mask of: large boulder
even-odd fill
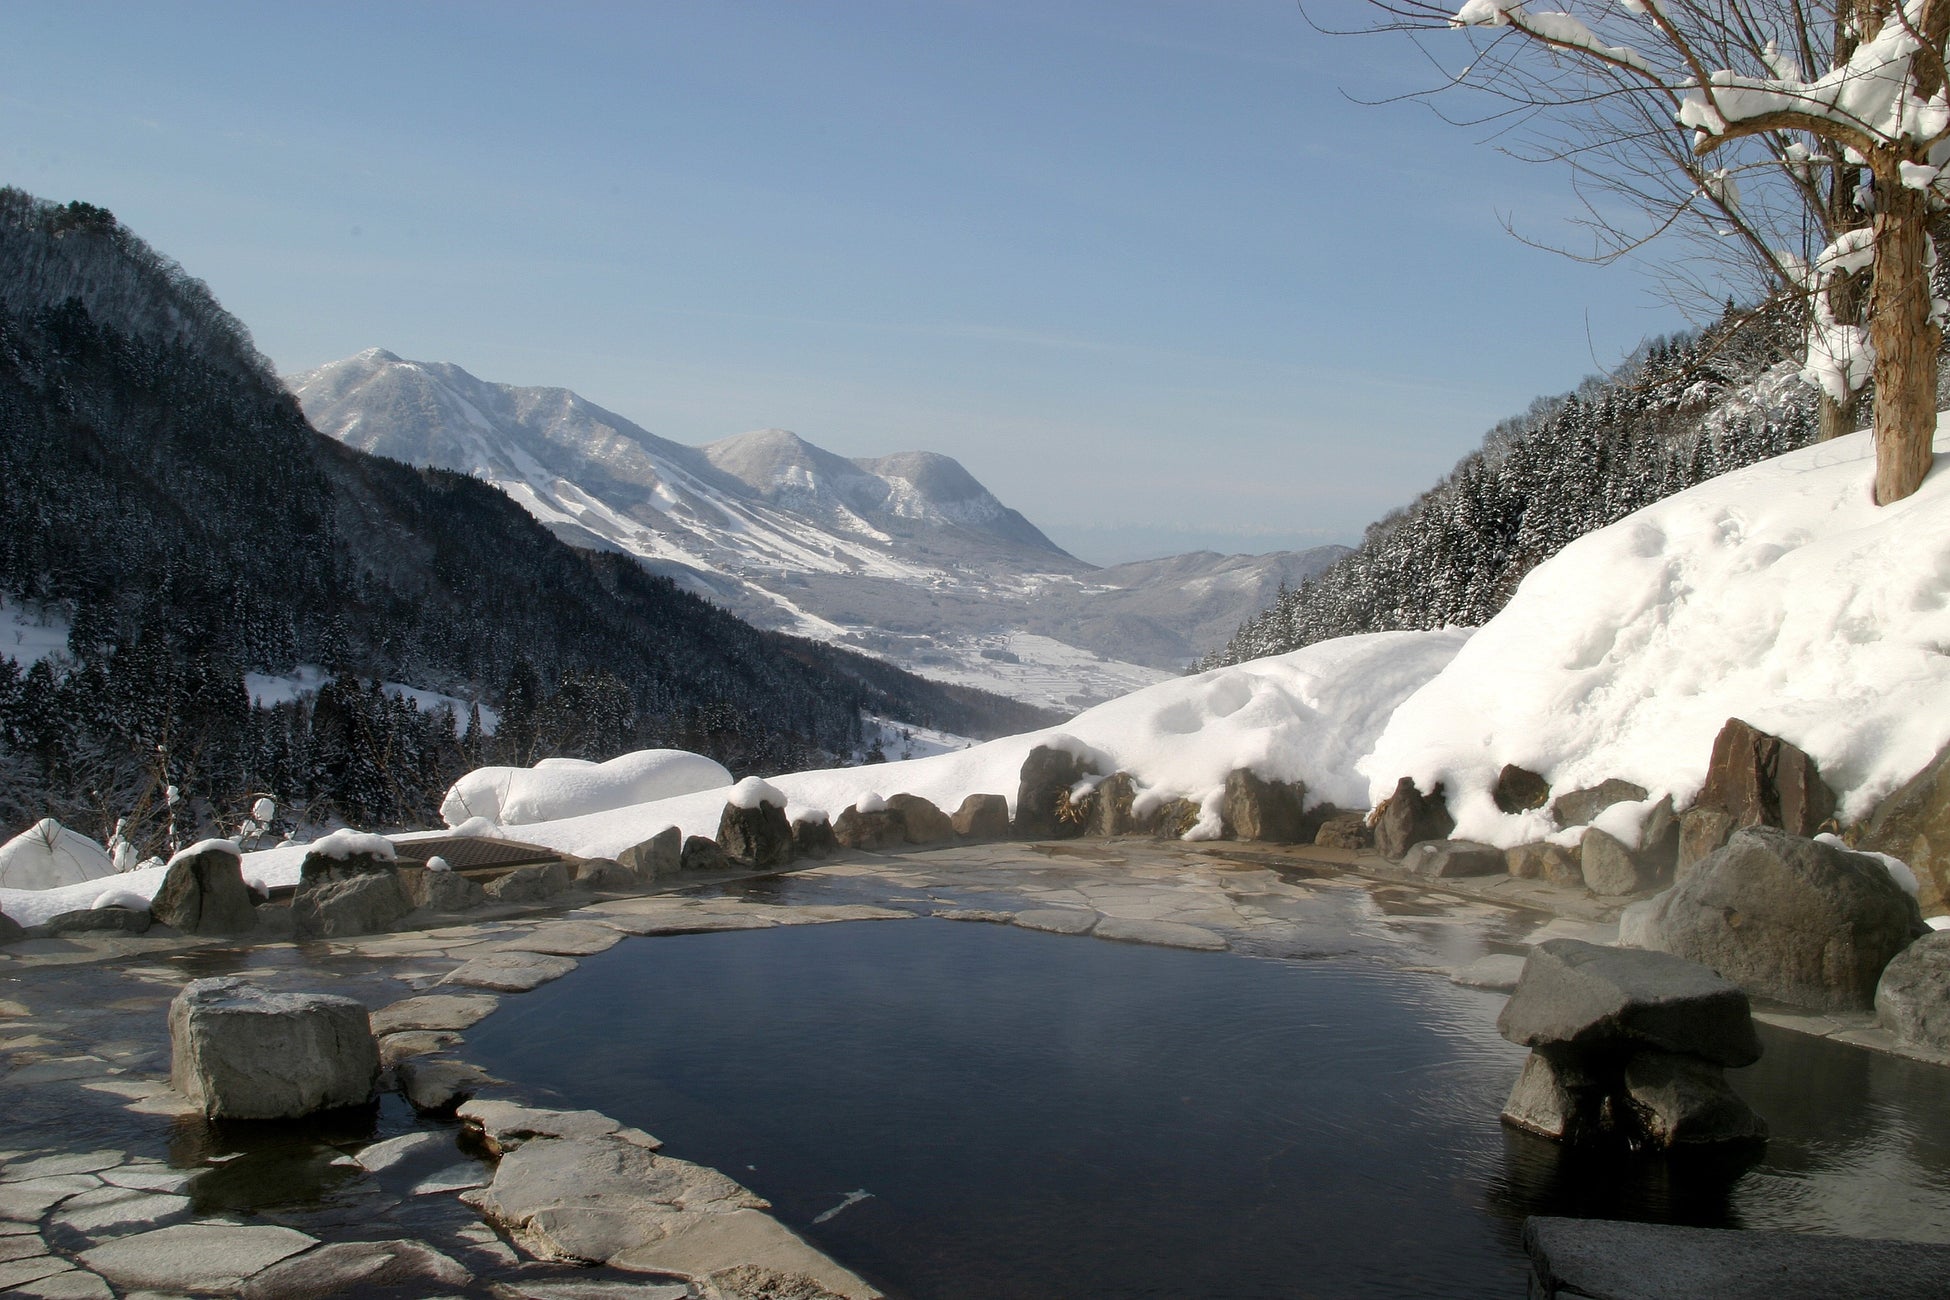
[[[151,927],[153,917],[147,910],[110,906],[69,911],[57,915],[33,928],[37,936],[54,937],[76,933],[112,933],[143,934]]]
[[[617,861],[634,871],[645,884],[675,876],[680,873],[683,833],[675,826],[668,827],[649,839],[626,849],[617,855]]]
[[[714,840],[694,835],[685,838],[680,855],[680,869],[682,873],[717,872],[729,870],[734,865],[724,851]]]
[[[163,880],[151,902],[151,911],[157,922],[189,934],[228,935],[248,933],[256,927],[254,901],[242,878],[240,849],[229,841],[211,840],[178,853],[170,861]]]
[[[17,922],[0,912],[0,944],[15,942],[25,936],[25,929]]]
[[[1281,843],[1297,843],[1303,841],[1305,787],[1302,783],[1266,780],[1248,769],[1236,769],[1227,774],[1221,817],[1235,839]]]
[[[1548,781],[1539,774],[1513,764],[1506,764],[1500,771],[1491,793],[1497,808],[1507,814],[1515,814],[1540,808],[1548,801],[1550,788]]]
[[[1323,820],[1316,831],[1313,842],[1319,846],[1354,852],[1365,852],[1373,847],[1373,836],[1364,813],[1346,813]]]
[[[1039,745],[1032,749],[1020,769],[1018,795],[1013,829],[1017,839],[1038,840],[1076,837],[1084,832],[1084,810],[1073,805],[1070,799],[1070,790],[1086,776],[1096,774],[1094,768],[1068,749]]]
[[[845,809],[833,823],[833,831],[838,843],[848,849],[875,852],[897,849],[906,844],[906,833],[904,820],[899,812],[871,796]]]
[[[1893,879],[1880,860],[1774,828],[1753,827],[1736,832],[1727,845],[1699,863],[1670,889],[1654,898],[1637,924],[1637,938],[1647,946],[1707,964],[1754,994],[1817,1010],[1867,1010],[1873,1006],[1876,985],[1888,961],[1926,930],[1916,903]]]
[[[342,828],[311,844],[301,865],[300,886],[324,880],[347,880],[361,875],[390,874],[397,866],[397,849],[385,836]]]
[[[1506,870],[1512,877],[1541,880],[1552,885],[1569,888],[1584,888],[1584,878],[1579,852],[1548,841],[1535,841],[1515,846],[1505,851]]]
[[[932,802],[920,796],[902,793],[891,796],[887,801],[889,808],[900,815],[905,843],[912,845],[930,845],[954,840],[956,833],[951,818]]]
[[[573,884],[564,863],[556,861],[514,867],[486,884],[485,891],[490,898],[502,903],[525,903],[542,901],[568,890]]]
[[[1507,870],[1504,851],[1493,846],[1473,841],[1444,839],[1419,843],[1409,850],[1402,860],[1402,866],[1432,880],[1502,875]]]
[[[1915,941],[1890,961],[1877,986],[1875,1005],[1878,1023],[1903,1042],[1950,1055],[1950,930],[1934,931]]]
[[[1950,747],[1946,747],[1930,764],[1878,804],[1856,836],[1858,847],[1895,856],[1909,865],[1919,882],[1918,900],[1926,915],[1950,914]]]
[[[1097,837],[1108,838],[1135,833],[1141,828],[1134,810],[1136,795],[1135,783],[1128,773],[1118,772],[1103,780],[1091,794],[1085,833]]]
[[[977,793],[968,795],[950,819],[958,836],[964,839],[981,841],[1006,839],[1012,830],[1006,796],[998,794]]]
[[[1682,875],[1726,844],[1736,827],[1732,815],[1717,809],[1692,807],[1680,816],[1679,840],[1675,860],[1675,875]]]
[[[192,981],[173,1001],[169,1015],[172,1086],[211,1118],[232,1119],[294,1118],[322,1110],[368,1102],[379,1072],[379,1057],[365,1007],[352,999],[325,994],[273,993],[240,976]]]
[[[823,811],[816,815],[806,814],[793,819],[792,828],[795,852],[801,857],[826,858],[838,852],[841,847],[836,837],[830,820]]]
[[[1630,846],[1606,831],[1594,827],[1587,830],[1580,843],[1580,868],[1585,885],[1599,896],[1623,896],[1637,893],[1672,879],[1680,837],[1680,824],[1669,796],[1661,799],[1641,820],[1637,847]]]
[[[300,885],[290,904],[295,935],[300,938],[334,938],[384,932],[414,908],[401,887],[396,873],[390,870],[383,873],[358,874],[346,879],[318,879]]]
[[[1599,813],[1618,803],[1644,801],[1649,793],[1637,784],[1614,778],[1595,786],[1572,791],[1560,797],[1551,804],[1551,813],[1556,824],[1561,827],[1589,824]]]
[[[1181,839],[1199,823],[1203,815],[1202,807],[1198,802],[1184,798],[1175,798],[1162,803],[1150,811],[1143,824],[1150,834],[1161,839]]]
[[[785,814],[786,797],[764,782],[749,778],[732,789],[732,799],[723,807],[716,842],[729,857],[748,861],[761,869],[788,866],[795,854],[791,826]]]
[[[1747,993],[1700,964],[1658,952],[1605,947],[1571,939],[1554,939],[1532,948],[1517,987],[1498,1019],[1499,1033],[1518,1045],[1638,1050],[1645,1048],[1694,1056],[1724,1066],[1745,1066],[1759,1059],[1761,1048],[1752,1021]]]
[[[1715,739],[1706,780],[1693,806],[1727,813],[1736,829],[1769,825],[1800,836],[1812,836],[1827,828],[1836,808],[1835,797],[1820,775],[1812,758],[1790,743],[1731,717]]]
[[[1442,786],[1439,782],[1431,793],[1424,795],[1409,777],[1402,777],[1392,795],[1376,808],[1370,818],[1375,848],[1385,858],[1399,862],[1415,844],[1430,840],[1446,840],[1456,827],[1448,811]]]
[[[395,874],[395,878],[410,907],[436,912],[456,912],[468,910],[484,905],[488,897],[483,887],[477,882],[453,870],[438,870],[424,866],[401,864]]]

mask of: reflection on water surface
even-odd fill
[[[496,1013],[470,1033],[469,1054],[489,1069],[650,1129],[676,1155],[720,1167],[774,1201],[784,1221],[896,1296],[924,1300],[1024,1297],[1512,1296],[1524,1290],[1518,1227],[1527,1213],[1569,1213],[1928,1238],[1950,1235],[1950,1104],[1942,1071],[1771,1031],[1763,1064],[1731,1076],[1777,1134],[1761,1163],[1582,1160],[1500,1126],[1496,1116],[1523,1056],[1493,1031],[1500,997],[1365,959],[1282,961],[1164,950],[937,920],[809,926],[626,942]]]

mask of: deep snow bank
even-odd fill
[[[992,741],[966,750],[898,763],[790,774],[770,779],[788,797],[788,815],[834,814],[873,795],[917,794],[951,811],[970,793],[998,793],[1014,799],[1022,763],[1033,748],[1065,736],[1096,755],[1102,771],[1125,770],[1138,781],[1142,807],[1182,796],[1203,804],[1214,827],[1226,773],[1243,766],[1268,779],[1305,781],[1311,801],[1364,805],[1367,791],[1354,768],[1399,702],[1449,662],[1469,635],[1465,630],[1373,634],[1325,642],[1283,655],[1159,684],[1085,711],[1061,727]],[[727,793],[716,790],[588,816],[521,826],[512,836],[581,856],[608,858],[674,824],[688,834],[715,835]]]
[[[444,798],[440,814],[451,828],[478,816],[506,826],[561,819],[732,785],[731,773],[712,759],[685,751],[656,748],[624,754],[601,763],[569,758],[546,758],[530,768],[490,767],[473,770],[455,783]]]
[[[1508,817],[1496,811],[1487,791],[1503,763],[1537,770],[1561,792],[1618,776],[1689,803],[1704,781],[1712,740],[1727,718],[1736,716],[1794,743],[1814,757],[1851,820],[1931,760],[1950,738],[1950,474],[1943,469],[1950,438],[1938,433],[1936,468],[1915,496],[1885,508],[1872,505],[1873,447],[1864,432],[1738,470],[1666,499],[1574,542],[1528,575],[1507,607],[1476,634],[1447,667],[1401,705],[1360,767],[1374,800],[1386,796],[1400,776],[1446,784],[1459,835],[1509,846],[1550,830],[1547,814]]]

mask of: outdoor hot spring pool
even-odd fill
[[[919,1300],[1085,1297],[1522,1296],[1527,1265],[1518,1241],[1522,1218],[1536,1212],[1950,1240],[1950,1092],[1939,1069],[1765,1029],[1766,1059],[1730,1077],[1775,1131],[1760,1163],[1570,1158],[1552,1144],[1503,1129],[1497,1115],[1524,1055],[1493,1030],[1501,997],[1367,959],[1280,960],[1152,948],[969,923],[917,920],[817,925],[627,941],[497,1012],[469,1034],[469,1056],[492,1071],[651,1130],[670,1154],[718,1167],[773,1201],[782,1220],[893,1296]]]

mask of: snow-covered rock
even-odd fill
[[[441,805],[442,818],[451,826],[469,825],[479,818],[503,825],[517,825],[575,817],[732,785],[732,775],[723,766],[703,756],[679,750],[655,749],[625,754],[599,764],[578,760],[545,759],[532,768],[485,767],[466,774],[451,787]]]

